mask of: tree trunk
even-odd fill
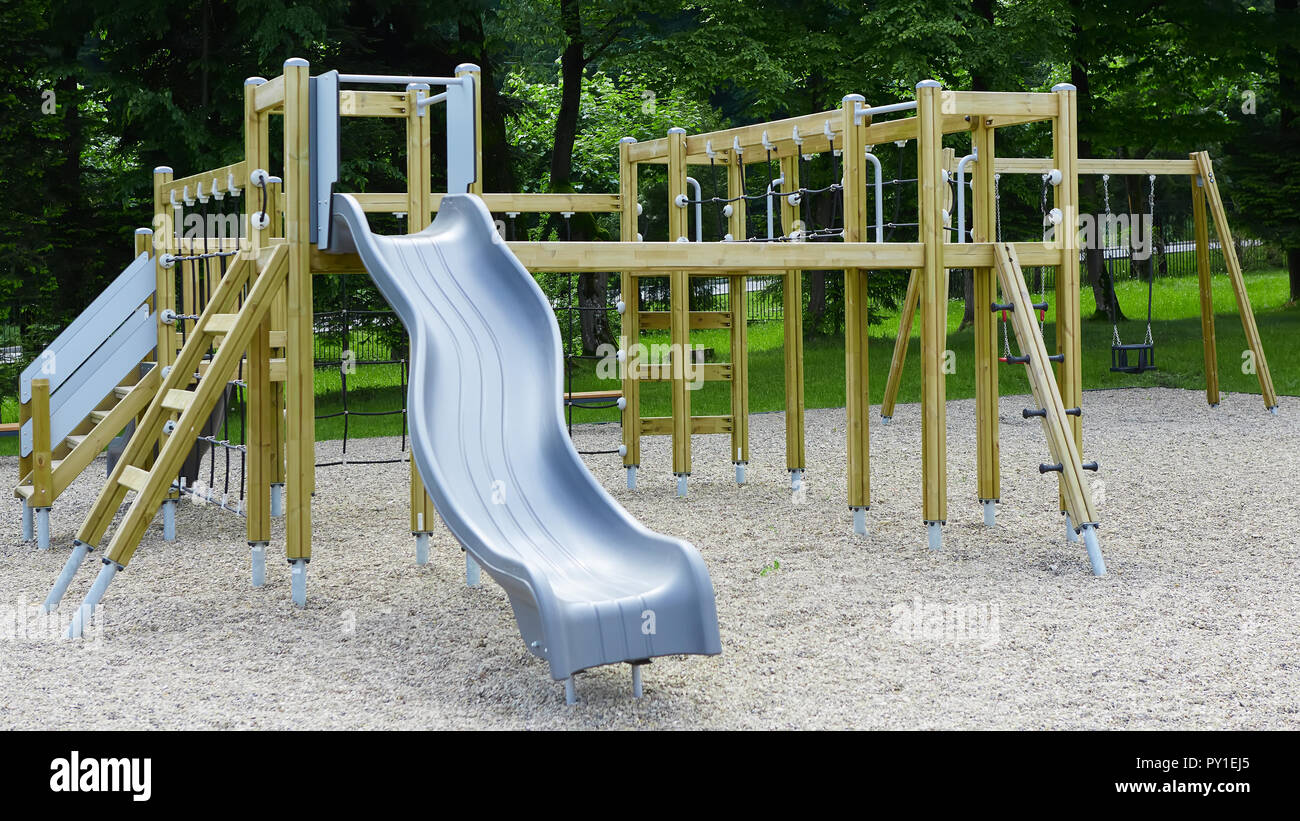
[[[1276,59],[1278,72],[1281,133],[1284,139],[1292,144],[1291,154],[1293,157],[1300,141],[1295,131],[1300,122],[1300,49],[1294,40],[1285,40],[1279,46]],[[1289,279],[1290,303],[1300,302],[1300,248],[1289,246],[1286,250]],[[1275,0],[1275,10],[1280,20],[1295,25],[1300,4],[1295,0]]]
[[[1286,251],[1290,290],[1290,302],[1293,304],[1300,302],[1300,248],[1288,248]]]
[[[490,192],[512,192],[516,190],[513,168],[505,124],[505,112],[495,79],[496,67],[486,46],[481,13],[474,13],[461,20],[458,26],[459,42],[466,58],[473,60],[479,66],[482,91],[482,140],[484,190]]]
[[[1092,285],[1095,307],[1092,319],[1110,319],[1115,322],[1125,319],[1114,289],[1113,279],[1106,267],[1099,235],[1095,234],[1094,239],[1084,250],[1084,265],[1088,281]],[[1077,88],[1078,122],[1086,123],[1092,107],[1087,63],[1076,61],[1071,64],[1071,83]],[[1081,179],[1081,194],[1087,197],[1088,201],[1097,202],[1097,185],[1094,177],[1088,176]],[[1079,156],[1086,157],[1091,155],[1091,141],[1081,134],[1077,140]],[[1076,54],[1082,33],[1077,23],[1072,28]]]
[[[973,269],[963,269],[961,273],[963,284],[963,296],[964,308],[959,330],[963,330],[973,325],[975,316]],[[996,6],[994,0],[974,0],[972,7],[973,11],[985,20],[991,33],[996,24]],[[972,70],[971,87],[973,91],[989,91],[992,84],[984,67],[977,66]],[[968,230],[968,226],[959,226],[959,230]],[[958,195],[964,196],[967,192],[959,190]],[[968,220],[973,217],[969,210],[967,216]],[[953,210],[955,216],[956,208],[954,203]]]

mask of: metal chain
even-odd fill
[[[1149,175],[1148,208],[1149,220],[1151,229],[1154,234],[1155,223],[1154,218],[1155,174]],[[1152,332],[1152,327],[1150,317],[1151,310],[1150,301],[1150,290],[1149,293],[1149,303],[1148,307],[1149,317],[1146,329],[1146,336],[1144,344],[1153,346],[1154,342]],[[1153,282],[1155,274],[1155,260],[1151,258],[1149,274]]]

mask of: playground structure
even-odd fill
[[[71,390],[61,368],[24,375],[24,451],[18,495],[48,538],[48,509],[67,483],[132,422],[132,432],[44,605],[56,608],[88,554],[101,550],[102,568],[68,629],[77,636],[161,507],[170,537],[182,464],[233,379],[246,391],[244,504],[254,587],[264,584],[271,515],[283,512],[293,600],[305,605],[315,461],[312,278],[369,273],[403,320],[412,339],[410,528],[422,564],[437,514],[466,549],[466,581],[475,585],[481,565],[507,589],[524,641],[573,697],[572,674],[598,664],[629,662],[639,689],[639,664],[659,654],[720,652],[708,574],[693,547],[640,529],[594,482],[563,435],[563,402],[555,318],[526,272],[620,272],[622,396],[601,395],[622,407],[622,458],[634,489],[644,436],[669,435],[679,495],[687,494],[693,434],[729,435],[738,483],[749,458],[745,278],[758,271],[785,279],[786,464],[796,488],[805,470],[800,272],[838,268],[845,273],[848,498],[855,533],[864,534],[871,501],[867,346],[868,270],[912,270],[904,315],[921,310],[922,509],[929,547],[940,550],[948,512],[944,361],[949,268],[974,269],[976,316],[977,499],[990,526],[999,500],[997,312],[1010,317],[1037,406],[1024,412],[1042,420],[1049,458],[1038,470],[1057,473],[1059,503],[1070,533],[1083,540],[1094,574],[1105,574],[1083,447],[1078,237],[1062,230],[1051,241],[1001,242],[996,235],[996,173],[1048,173],[1055,207],[1066,226],[1078,219],[1078,175],[1094,169],[1075,155],[1075,89],[1063,83],[1048,93],[963,92],[922,81],[912,101],[874,107],[852,94],[835,110],[694,136],[675,128],[661,140],[619,142],[620,190],[617,194],[483,194],[477,70],[467,64],[446,78],[309,73],[307,62],[295,59],[274,80],[250,79],[245,86],[245,154],[238,163],[180,178],[164,167],[154,173],[154,228],[137,233],[130,290],[112,301],[114,316],[131,316],[126,371],[103,371],[94,384]],[[338,190],[339,117],[388,117],[407,122],[408,186],[405,192],[344,194]],[[915,140],[919,205],[916,242],[886,242],[879,224],[871,242],[867,199],[871,145]],[[491,214],[619,212],[621,242],[506,241],[491,231]],[[690,241],[689,169],[716,164],[727,169],[729,242]],[[782,184],[760,199],[779,202],[782,236],[748,237],[745,165],[777,160]],[[637,168],[647,163],[667,170],[669,242],[641,242]],[[220,195],[228,204],[241,196],[244,237],[185,236],[185,208]],[[1045,120],[1053,127],[1053,157],[1039,161],[996,158],[997,129]],[[958,185],[958,227],[953,234],[945,134],[970,133],[971,241],[964,241],[964,190]],[[1056,266],[1057,337],[1051,354],[1020,266]],[[842,195],[842,227],[804,234],[795,229],[805,196]],[[1230,236],[1208,155],[1167,166],[1195,176],[1222,239]],[[734,361],[698,365],[687,354],[692,329],[728,329]],[[691,276],[728,276],[729,311],[693,312],[688,306]],[[447,111],[447,194],[433,193],[430,112],[440,103]],[[699,379],[731,383],[730,415],[692,415],[690,392]],[[837,155],[843,171],[829,190],[800,187],[800,156]],[[667,381],[673,402],[670,417],[641,416],[640,382]],[[639,334],[667,329],[673,354],[667,365],[640,360]],[[641,311],[640,279],[668,277],[669,311]],[[365,214],[406,212],[408,237],[372,235]],[[283,172],[271,175],[270,117],[284,118]],[[514,296],[504,308],[465,273],[469,267]],[[1244,323],[1254,327],[1238,266],[1228,262]],[[1267,407],[1277,407],[1256,333],[1252,338]],[[88,362],[87,343],[69,339],[58,361]],[[136,495],[105,546],[106,533],[129,491]],[[901,334],[891,373],[902,369],[909,329]],[[175,268],[187,264],[203,275],[177,284]],[[1208,312],[1208,263],[1202,267],[1203,320]],[[1208,315],[1207,375],[1212,373],[1213,321]],[[609,563],[618,581],[583,568]],[[1205,227],[1205,201],[1198,201],[1198,244]],[[642,630],[645,611],[662,632]],[[491,497],[506,476],[504,504]],[[534,413],[512,413],[510,398]]]

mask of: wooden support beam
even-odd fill
[[[977,500],[985,503],[998,501],[1000,497],[1000,460],[998,411],[999,399],[997,332],[996,316],[989,308],[997,299],[997,277],[992,267],[973,268],[974,342],[976,385],[976,400]],[[983,125],[983,118],[974,118],[978,121],[972,131],[972,149],[978,156],[972,167],[971,216],[972,238],[975,242],[990,243],[997,241],[995,181],[996,153],[994,128]],[[1055,104],[1054,95],[1038,95],[1052,98]]]
[[[255,95],[255,108],[260,113],[285,104],[286,88],[286,76],[281,75],[258,86]]]
[[[1246,340],[1254,360],[1255,371],[1261,386],[1261,394],[1266,408],[1271,410],[1277,407],[1278,401],[1252,307],[1244,281],[1232,234],[1228,224],[1226,212],[1208,152],[1201,151],[1194,155],[1197,163],[1209,211],[1226,265],[1229,279],[1232,285]]]
[[[689,326],[691,330],[716,329],[729,329],[734,327],[734,313],[730,311],[692,311],[689,315]],[[670,312],[651,311],[644,311],[639,313],[640,321],[640,329],[645,330],[668,330],[670,326]]]
[[[870,508],[869,423],[869,369],[868,362],[869,306],[866,269],[849,266],[844,272],[847,457],[847,504],[852,510]],[[843,174],[844,242],[849,243],[864,243],[867,226],[864,123],[859,123],[855,111],[866,103],[859,94],[843,97],[841,114],[844,143],[842,156]],[[795,310],[802,310],[802,299]]]
[[[910,274],[904,300],[900,309],[898,330],[881,407],[881,419],[891,419],[895,411],[897,398],[906,361],[915,315],[919,301],[921,272],[915,268]]]
[[[938,86],[924,83],[917,87],[918,151],[919,237],[925,248],[920,287],[922,395],[922,452],[923,520],[929,524],[946,522],[947,501],[946,418],[946,389],[943,368],[946,343],[947,303],[945,264],[945,235],[940,210],[946,185],[942,175],[942,118]]]
[[[33,443],[31,455],[31,483],[33,490],[27,501],[30,508],[42,508],[51,506],[55,497],[52,480],[53,462],[51,439],[50,396],[50,380],[42,378],[31,381],[30,417],[32,421]]]
[[[1206,383],[1206,401],[1211,407],[1218,406],[1220,400],[1214,313],[1212,299],[1212,281],[1210,261],[1206,198],[1203,179],[1198,174],[1192,177],[1192,204],[1203,343],[1203,354]]]
[[[339,95],[339,116],[344,117],[406,118],[410,116],[411,111],[407,92],[351,90],[340,90]]]
[[[692,435],[727,434],[732,432],[734,422],[731,416],[698,416],[691,417],[688,424]],[[640,427],[641,436],[676,435],[676,426],[672,417],[642,417]]]
[[[288,466],[286,494],[286,554],[290,561],[311,558],[311,502],[314,489],[314,352],[312,283],[310,274],[311,248],[310,154],[308,66],[305,60],[291,59],[284,65],[284,190],[286,197],[285,231],[288,242],[287,329],[287,357],[290,367],[286,388],[287,410],[286,442]]]
[[[1194,160],[1083,158],[1078,158],[1076,166],[1078,175],[1137,175],[1192,176],[1198,173]],[[1054,158],[996,158],[995,171],[1000,174],[1040,174],[1049,172],[1057,167]]]
[[[1063,216],[1062,224],[1067,230],[1058,231],[1056,239],[1062,250],[1061,264],[1056,271],[1056,353],[1064,356],[1064,361],[1057,364],[1057,381],[1064,407],[1076,408],[1082,405],[1082,329],[1080,287],[1080,261],[1077,232],[1069,229],[1079,225],[1080,206],[1077,167],[1077,93],[1073,85],[1061,84],[1053,89],[1060,99],[1059,115],[1053,122],[1053,155],[1055,166],[1062,174],[1062,182],[1055,187],[1055,204]],[[1083,452],[1083,443],[1081,417],[1071,416],[1066,421],[1076,451]],[[1063,511],[1066,499],[1062,496]]]
[[[619,348],[624,354],[621,378],[623,396],[626,400],[621,415],[624,467],[635,467],[640,465],[640,388],[634,374],[640,363],[634,355],[639,349],[641,322],[639,283],[630,271],[624,270],[620,273],[621,300],[624,306],[621,321]],[[638,241],[638,178],[637,167],[629,158],[629,153],[635,142],[634,138],[624,137],[619,144],[620,243],[634,243]]]
[[[674,372],[671,384],[671,401],[673,424],[673,473],[679,477],[691,475],[691,388],[685,377],[689,345],[689,277],[685,270],[677,269],[669,272],[670,287],[670,344],[673,350],[682,354],[673,358]],[[688,209],[677,205],[677,197],[686,195],[686,135],[684,129],[672,128],[667,136],[668,148],[668,235],[673,244],[684,245],[688,234]]]

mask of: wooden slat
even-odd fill
[[[118,479],[118,483],[124,487],[134,491],[139,492],[145,487],[149,477],[149,472],[135,466],[127,465],[123,470]]]
[[[944,90],[940,96],[940,107],[943,114],[994,116],[1006,115],[1047,119],[1057,116],[1059,108],[1056,95],[1052,93],[1010,92],[981,92]]]
[[[406,94],[401,92],[351,90],[342,90],[339,94],[339,116],[344,117],[360,117],[403,118],[407,116],[408,110]]]
[[[287,344],[287,332],[282,330],[272,330],[270,333],[270,347],[274,349],[277,348],[285,348]]]
[[[707,381],[730,381],[733,376],[732,363],[694,363],[687,366],[686,370],[685,379],[688,383],[696,380]],[[652,382],[671,381],[673,366],[669,363],[658,363],[639,366],[636,372],[638,380]]]
[[[716,329],[732,328],[731,317],[728,312],[714,312],[692,311],[689,316],[689,326],[691,330]],[[669,326],[670,312],[644,312],[640,312],[642,330],[667,330]]]
[[[733,424],[732,416],[704,416],[690,418],[691,435],[721,434],[731,433]],[[673,417],[643,417],[641,421],[641,435],[646,436],[673,435]]]
[[[285,96],[285,83],[284,76],[280,75],[257,87],[254,96],[256,109],[260,112],[266,111],[272,108],[283,104]]]
[[[1180,175],[1191,176],[1197,173],[1195,164],[1192,160],[1170,159],[1132,159],[1082,158],[1077,161],[1078,173],[1092,175],[1108,174],[1117,175]],[[996,158],[995,163],[996,173],[1021,174],[1044,174],[1056,167],[1052,158]]]
[[[1212,282],[1210,262],[1208,224],[1203,180],[1197,175],[1192,182],[1192,193],[1193,217],[1203,342],[1203,357],[1206,380],[1206,391],[1207,403],[1211,406],[1217,406],[1220,402],[1215,321],[1212,298]]]
[[[169,389],[166,393],[161,403],[162,407],[168,410],[179,412],[183,412],[190,407],[193,402],[195,394],[189,391],[182,389]]]
[[[883,269],[921,267],[924,248],[920,243],[717,243],[671,242],[614,243],[594,242],[510,242],[506,244],[530,271],[642,271],[705,270],[722,272],[763,270],[768,271],[831,269],[857,267]]]
[[[230,176],[233,175],[236,187],[245,190],[249,184],[248,176],[249,171],[244,160],[184,177],[171,179],[157,184],[157,190],[164,203],[170,204],[170,192],[176,191],[178,200],[187,186],[191,197],[196,197],[198,190],[197,185],[202,182],[205,193],[210,193],[214,177],[221,191],[225,192]],[[193,249],[193,239],[181,238],[182,249]],[[231,239],[222,244],[222,248],[237,247],[238,239]],[[207,242],[212,243],[214,238],[209,238]],[[187,247],[186,242],[192,243]]]
[[[204,331],[213,335],[224,335],[228,334],[238,320],[239,315],[234,313],[226,313],[224,314],[216,314],[209,317],[202,326]]]
[[[622,397],[622,390],[603,390],[578,392],[564,393],[564,399],[572,401],[596,400],[609,399],[617,399]]]

